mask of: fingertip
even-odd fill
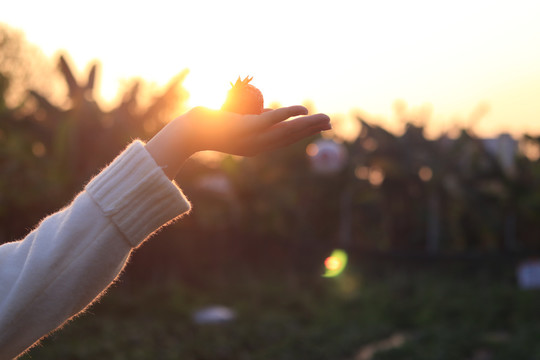
[[[309,111],[306,107],[301,105],[297,105],[299,113],[300,112],[302,113],[299,115],[306,115],[310,112]]]
[[[331,119],[330,118],[327,114],[322,113],[318,113],[320,114],[316,114],[321,117],[321,118],[329,123],[330,123]]]
[[[331,125],[330,121],[322,121],[317,127],[317,128],[320,132],[325,131],[333,130],[332,129],[332,123]]]
[[[318,122],[323,123],[331,124],[331,120],[329,116],[323,113],[319,113],[317,114],[312,115],[314,119],[315,118],[316,118]]]

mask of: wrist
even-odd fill
[[[154,159],[158,166],[161,167],[169,179],[174,179],[185,161],[197,151],[190,145],[189,132],[185,115],[182,115],[168,124],[150,140],[145,146],[146,149]]]

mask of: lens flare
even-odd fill
[[[335,277],[341,274],[344,270],[347,264],[348,257],[346,252],[339,249],[335,249],[329,257],[326,258],[324,262],[325,270],[323,277]]]
[[[333,271],[337,270],[342,267],[342,262],[338,258],[334,256],[329,256],[325,261],[325,266],[327,270]]]

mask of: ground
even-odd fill
[[[514,265],[507,263],[431,263],[422,265],[385,260],[349,268],[337,278],[324,278],[317,274],[250,272],[221,274],[209,277],[201,283],[188,283],[179,278],[136,284],[130,281],[118,284],[90,311],[47,339],[23,359],[328,359],[358,360],[423,359],[459,359],[482,360],[511,359],[540,359],[540,290],[519,290],[514,275]],[[224,305],[234,310],[237,319],[228,323],[205,325],[194,324],[192,313],[203,306]]]

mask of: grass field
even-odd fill
[[[492,264],[434,264],[414,265],[383,261],[347,269],[340,277],[331,279],[291,272],[268,274],[254,271],[240,274],[222,273],[196,285],[177,280],[157,281],[137,286],[132,283],[118,284],[87,313],[54,334],[22,359],[336,359],[340,360],[449,359],[491,360],[500,359],[540,359],[540,291],[524,291],[517,288],[513,266]],[[220,303],[233,309],[238,317],[232,322],[209,325],[197,325],[191,320],[194,310]]]

